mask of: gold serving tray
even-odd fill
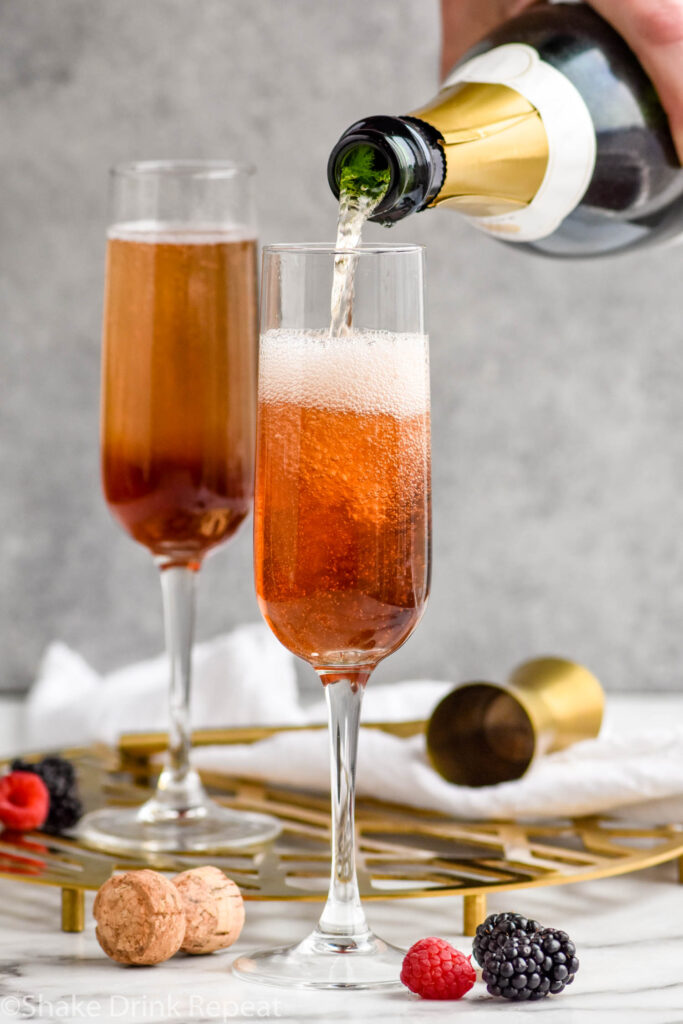
[[[471,935],[485,915],[488,893],[592,880],[632,872],[677,859],[679,864],[679,880],[683,880],[683,830],[680,826],[630,827],[627,823],[601,816],[530,823],[466,821],[379,800],[358,799],[356,816],[358,877],[363,899],[408,898],[451,895],[464,896],[464,934]],[[202,777],[214,798],[231,807],[268,813],[281,819],[283,833],[271,844],[233,854],[147,854],[134,858],[92,851],[75,839],[36,832],[22,838],[0,833],[0,875],[20,881],[60,886],[62,892],[62,927],[66,932],[84,929],[84,890],[98,888],[115,870],[146,867],[175,872],[209,861],[223,869],[240,887],[245,899],[320,900],[326,896],[329,873],[329,800],[326,795],[286,787],[273,780],[243,779],[208,771]],[[76,764],[87,810],[108,804],[140,804],[150,793],[157,771],[149,758],[166,747],[165,733],[123,736],[118,749],[96,748],[63,752]],[[254,742],[281,729],[200,730],[193,735],[194,746]],[[402,737],[424,730],[425,722],[370,725]]]

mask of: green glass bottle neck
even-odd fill
[[[389,184],[384,196],[370,219],[385,224],[391,224],[427,206],[438,194],[444,180],[445,164],[438,134],[426,123],[414,118],[379,115],[363,119],[350,126],[332,150],[328,163],[328,181],[335,196],[339,198],[343,164],[363,145],[374,151],[377,169],[383,171],[389,170]]]

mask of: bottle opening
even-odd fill
[[[335,176],[339,192],[345,192],[352,196],[364,194],[371,196],[381,195],[388,189],[391,178],[391,169],[388,159],[378,146],[370,142],[352,142],[341,150],[338,156],[335,168]]]

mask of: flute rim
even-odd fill
[[[262,246],[262,254],[281,254],[288,253],[304,255],[329,255],[333,256],[342,255],[383,255],[416,254],[424,253],[425,245],[417,243],[363,243],[357,246],[348,248],[340,247],[332,243],[312,242],[304,242],[302,243],[273,243]]]
[[[242,176],[252,177],[257,170],[253,164],[225,159],[155,159],[151,160],[138,160],[118,162],[111,167],[109,172],[112,177],[126,177],[141,178],[145,176],[155,176],[180,177],[209,180],[230,180]]]

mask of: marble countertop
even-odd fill
[[[566,1024],[683,1024],[683,887],[678,885],[675,863],[631,876],[489,898],[489,911],[515,909],[567,930],[576,942],[582,965],[574,983],[563,995],[533,1004],[512,1005],[489,998],[481,982],[459,1003],[424,1002],[404,990],[391,993],[321,993],[252,986],[232,976],[229,966],[235,955],[254,948],[284,943],[303,936],[316,920],[316,904],[248,903],[246,926],[238,943],[230,950],[200,958],[178,957],[154,968],[125,968],[108,961],[95,940],[91,894],[87,898],[87,927],[81,935],[60,932],[60,893],[55,889],[0,879],[0,1024],[15,1020],[162,1022],[276,1020],[287,1022],[354,1022],[468,1020],[479,1022],[531,1019]],[[366,908],[370,925],[389,941],[406,946],[426,935],[441,935],[469,954],[472,942],[460,933],[462,914],[460,897],[372,902]],[[649,724],[683,716],[681,698],[610,698],[612,719],[631,721],[647,712]],[[21,749],[21,703],[0,700],[0,753]]]

